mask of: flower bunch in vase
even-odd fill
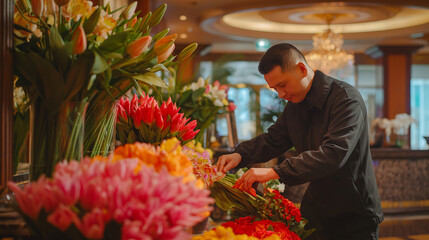
[[[200,130],[194,130],[197,125],[197,120],[189,121],[191,118],[185,118],[183,113],[179,113],[180,108],[177,108],[175,103],[173,103],[169,98],[167,102],[162,102],[161,107],[159,106],[157,101],[153,98],[143,93],[139,99],[135,94],[131,100],[127,98],[122,98],[119,102],[118,107],[117,134],[118,140],[122,143],[126,143],[143,142],[158,145],[165,139],[176,137],[181,140],[184,144],[193,139]]]
[[[193,141],[192,141],[183,146],[183,151],[188,157],[192,163],[193,167],[193,172],[196,177],[204,182],[206,188],[210,188],[214,182],[219,180],[224,177],[224,173],[217,171],[216,166],[212,165],[211,154],[210,150],[202,148],[201,143]]]
[[[209,196],[209,191],[196,186],[195,180],[184,181],[182,176],[172,176],[166,168],[156,171],[151,167],[141,163],[138,159],[107,159],[98,157],[93,159],[86,158],[81,161],[61,162],[57,164],[52,179],[41,176],[38,180],[27,185],[21,190],[15,183],[9,182],[9,187],[15,194],[19,210],[36,235],[37,239],[189,239],[190,235],[185,229],[191,227],[206,217],[209,206],[213,201]]]
[[[189,45],[176,57],[172,55],[176,34],[167,35],[170,30],[166,29],[156,34],[151,34],[151,29],[160,22],[166,10],[166,4],[138,19],[136,11],[137,2],[130,4],[115,18],[109,4],[102,6],[94,6],[91,0],[17,0],[15,5],[14,22],[14,72],[19,78],[18,85],[23,87],[31,103],[31,121],[32,177],[36,178],[42,174],[52,175],[53,166],[64,159],[80,159],[83,155],[83,129],[84,121],[86,134],[85,151],[89,150],[93,155],[109,148],[112,142],[114,122],[116,118],[112,109],[116,100],[132,87],[140,89],[140,85],[148,85],[167,86],[155,73],[176,64],[190,56],[196,48],[196,44]]]
[[[200,77],[198,81],[185,86],[181,89],[179,97],[177,99],[177,104],[185,115],[185,117],[190,117],[197,120],[197,128],[202,131],[197,135],[196,139],[200,142],[201,137],[204,132],[213,122],[218,114],[227,111],[236,109],[233,103],[228,102],[227,95],[227,91],[228,89],[226,85],[221,85],[217,80],[212,84],[208,83],[208,79],[204,79]]]

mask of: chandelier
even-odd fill
[[[324,15],[323,17],[326,21],[328,26],[326,31],[317,34],[313,36],[313,50],[305,56],[308,63],[313,69],[321,70],[323,72],[327,74],[332,74],[333,71],[339,70],[347,67],[353,65],[354,61],[354,56],[342,49],[343,41],[342,35],[335,32],[331,30],[330,25],[331,21],[334,19],[334,15],[330,14],[328,15]]]

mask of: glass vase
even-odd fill
[[[91,101],[88,107],[85,122],[84,156],[94,157],[95,156],[107,156],[114,150],[115,146],[117,106],[117,101],[111,99],[106,96],[99,95]]]
[[[83,156],[84,128],[85,114],[88,103],[85,101],[78,102],[68,101],[62,103],[58,111],[51,112],[39,98],[30,106],[30,176],[31,180],[35,180],[43,174],[51,178],[54,167],[58,162],[65,160],[80,160]]]

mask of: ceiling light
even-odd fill
[[[354,57],[353,54],[349,53],[342,49],[343,41],[342,35],[334,32],[330,29],[330,24],[335,16],[331,14],[328,14],[325,16],[328,27],[326,31],[317,34],[313,36],[313,50],[305,56],[308,63],[313,69],[321,70],[323,72],[327,74],[332,74],[332,71],[342,69],[349,65],[353,65],[354,61]]]
[[[259,39],[256,41],[256,45],[255,47],[257,51],[261,51],[262,52],[266,51],[270,47],[271,43],[269,40],[265,39]]]
[[[187,20],[187,16],[185,15],[180,15],[179,19],[183,21],[186,21]]]
[[[179,35],[180,38],[185,39],[189,36],[185,33],[183,33]]]

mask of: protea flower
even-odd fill
[[[200,130],[193,131],[197,125],[196,120],[190,121],[190,118],[185,118],[183,113],[179,113],[180,108],[177,108],[176,104],[172,102],[170,98],[159,107],[158,102],[152,97],[145,95],[139,98],[135,94],[133,99],[123,98],[119,101],[118,112],[118,139],[123,143],[127,142],[132,143],[136,141],[155,144],[160,144],[165,139],[176,137],[183,142],[191,141]]]

